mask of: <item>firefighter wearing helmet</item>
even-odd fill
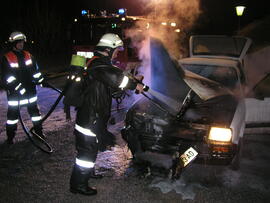
[[[38,68],[38,66],[32,55],[28,51],[24,50],[24,44],[26,41],[26,36],[21,32],[12,32],[9,38],[10,48],[3,56],[1,61],[2,77],[2,81],[4,84],[5,89],[7,93],[8,106],[6,126],[6,131],[7,137],[6,144],[13,144],[13,139],[16,133],[19,113],[19,106],[26,106],[31,118],[34,128],[35,133],[43,137],[44,137],[42,130],[41,119],[41,115],[37,103],[37,98],[36,85],[43,83],[43,77],[41,73]]]
[[[117,34],[109,33],[103,35],[95,48],[94,55],[87,63],[87,77],[84,95],[84,100],[81,106],[77,108],[76,120],[74,132],[76,139],[76,148],[77,152],[73,169],[70,179],[70,191],[73,193],[78,193],[86,195],[93,195],[97,194],[96,188],[88,186],[88,180],[91,178],[102,178],[102,176],[95,174],[95,163],[98,151],[104,151],[115,144],[115,138],[113,134],[107,130],[107,124],[110,117],[112,100],[112,94],[117,91],[126,89],[137,90],[140,94],[143,90],[143,85],[132,79],[124,75],[122,70],[112,65],[112,60],[117,57],[119,51],[123,50],[123,42]]]

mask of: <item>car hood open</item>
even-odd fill
[[[188,122],[209,123],[213,122],[220,123],[230,123],[237,104],[237,100],[228,88],[216,82],[186,70],[183,70],[179,64],[173,61],[161,42],[155,39],[150,39],[151,63],[151,78],[150,89],[165,97],[176,101],[178,107],[174,107],[172,102],[167,102],[156,94],[152,95],[148,92],[144,93],[150,97],[148,98],[142,98],[134,104],[127,114],[127,120],[132,120],[136,117],[152,116],[166,120],[176,116],[184,108],[186,108],[185,101],[191,89],[197,100],[187,107],[183,120]],[[158,108],[158,104],[164,108]]]
[[[150,42],[150,52],[151,70],[150,89],[157,92],[161,95],[163,95],[179,103],[179,105],[177,108],[173,108],[171,103],[167,104],[156,95],[152,95],[152,98],[166,106],[169,110],[174,109],[173,113],[177,113],[181,108],[183,102],[191,88],[202,100],[208,100],[219,96],[232,94],[229,89],[218,83],[186,70],[183,70],[179,64],[171,58],[169,54],[163,45],[162,42],[152,37],[149,42]]]

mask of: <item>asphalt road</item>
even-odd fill
[[[1,126],[0,133],[0,202],[113,202],[137,202],[208,202],[268,202],[270,195],[270,134],[261,132],[257,134],[256,129],[245,134],[242,160],[239,171],[233,171],[229,167],[192,164],[185,170],[180,179],[175,182],[159,177],[150,176],[143,179],[132,165],[130,153],[121,137],[119,132],[123,124],[122,120],[124,111],[114,112],[117,124],[110,126],[110,130],[116,135],[119,144],[111,151],[106,151],[99,154],[97,162],[97,171],[105,176],[102,180],[93,180],[88,183],[97,187],[99,195],[92,197],[88,197],[80,195],[75,195],[69,192],[69,179],[75,155],[73,129],[75,113],[72,109],[72,121],[66,121],[61,101],[51,116],[44,123],[44,128],[48,141],[55,151],[51,154],[47,154],[34,147],[26,138],[20,126],[14,145],[10,147],[4,145],[5,132],[4,128],[6,108],[6,101],[5,94],[1,91],[0,96],[1,107],[0,114],[0,122]],[[40,88],[38,101],[43,115],[47,112],[59,94],[47,88]],[[30,126],[25,109],[21,111],[26,124]]]

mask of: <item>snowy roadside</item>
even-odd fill
[[[52,113],[44,123],[43,122],[44,133],[54,131],[62,128],[70,122],[66,120],[65,115],[63,108],[63,104],[61,100],[54,111]],[[38,103],[40,110],[42,116],[45,116],[58,97],[59,93],[51,89],[47,88],[37,87],[38,95]],[[6,120],[7,106],[8,108],[7,101],[6,92],[4,91],[0,91],[0,103],[1,107],[0,112],[0,126],[1,124],[0,133],[0,143],[4,142],[6,138],[5,126]],[[22,107],[21,109],[21,113],[23,120],[29,129],[33,126],[31,121],[26,107]],[[26,136],[20,124],[18,122],[18,128],[17,133],[15,138],[15,142],[21,141],[25,139],[27,137]],[[73,108],[71,108],[71,115],[74,120],[75,114],[75,112]]]
[[[131,164],[131,155],[125,143],[121,139],[120,130],[123,125],[123,119],[127,108],[132,104],[134,99],[130,98],[129,102],[124,102],[120,107],[126,107],[119,112],[114,110],[113,115],[116,121],[116,125],[111,125],[109,129],[113,132],[119,141],[117,146],[111,151],[106,151],[99,154],[96,164],[98,173],[102,173],[105,177],[100,180],[91,180],[90,184],[94,185],[98,188],[99,194],[93,197],[88,197],[80,195],[74,195],[69,192],[69,179],[75,155],[75,149],[73,131],[73,127],[75,115],[74,109],[71,109],[72,122],[66,122],[62,101],[57,106],[55,110],[51,115],[44,123],[44,132],[47,133],[49,143],[53,144],[54,152],[50,155],[43,153],[34,147],[28,141],[22,142],[26,137],[20,125],[16,138],[16,144],[10,148],[1,151],[0,178],[0,192],[2,202],[118,202],[213,202],[267,202],[269,191],[269,156],[266,156],[269,149],[269,136],[250,135],[245,140],[243,161],[241,164],[240,171],[232,171],[226,167],[218,166],[212,166],[193,164],[183,173],[181,178],[174,183],[170,180],[157,177],[150,177],[147,179],[141,179]],[[48,88],[38,88],[38,101],[42,115],[45,115],[60,94]],[[0,96],[1,107],[0,111],[1,133],[1,143],[5,138],[5,127],[7,104],[5,92],[1,91]],[[28,126],[32,126],[25,108],[23,108],[22,113],[23,119]]]

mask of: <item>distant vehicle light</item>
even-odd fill
[[[175,32],[180,32],[180,29],[175,29]]]
[[[172,27],[175,27],[176,25],[175,21],[174,23],[173,21],[171,24]]]
[[[81,13],[82,15],[86,15],[88,13],[87,10],[82,10]]]
[[[95,55],[93,54],[95,53],[91,52],[77,51],[77,55],[86,57],[87,58],[91,58]]]
[[[125,21],[126,19],[127,18],[123,17],[122,16],[121,21]]]
[[[168,24],[165,22],[163,22],[160,24],[166,26]]]
[[[232,133],[231,129],[227,128],[213,127],[211,127],[210,132],[208,138],[211,143],[211,141],[216,142],[216,141],[219,142],[228,142],[230,141],[232,137]]]
[[[79,21],[75,18],[74,21],[75,22]]]
[[[119,9],[118,10],[118,14],[120,15],[122,15],[126,14],[126,9],[122,8],[121,8]]]

